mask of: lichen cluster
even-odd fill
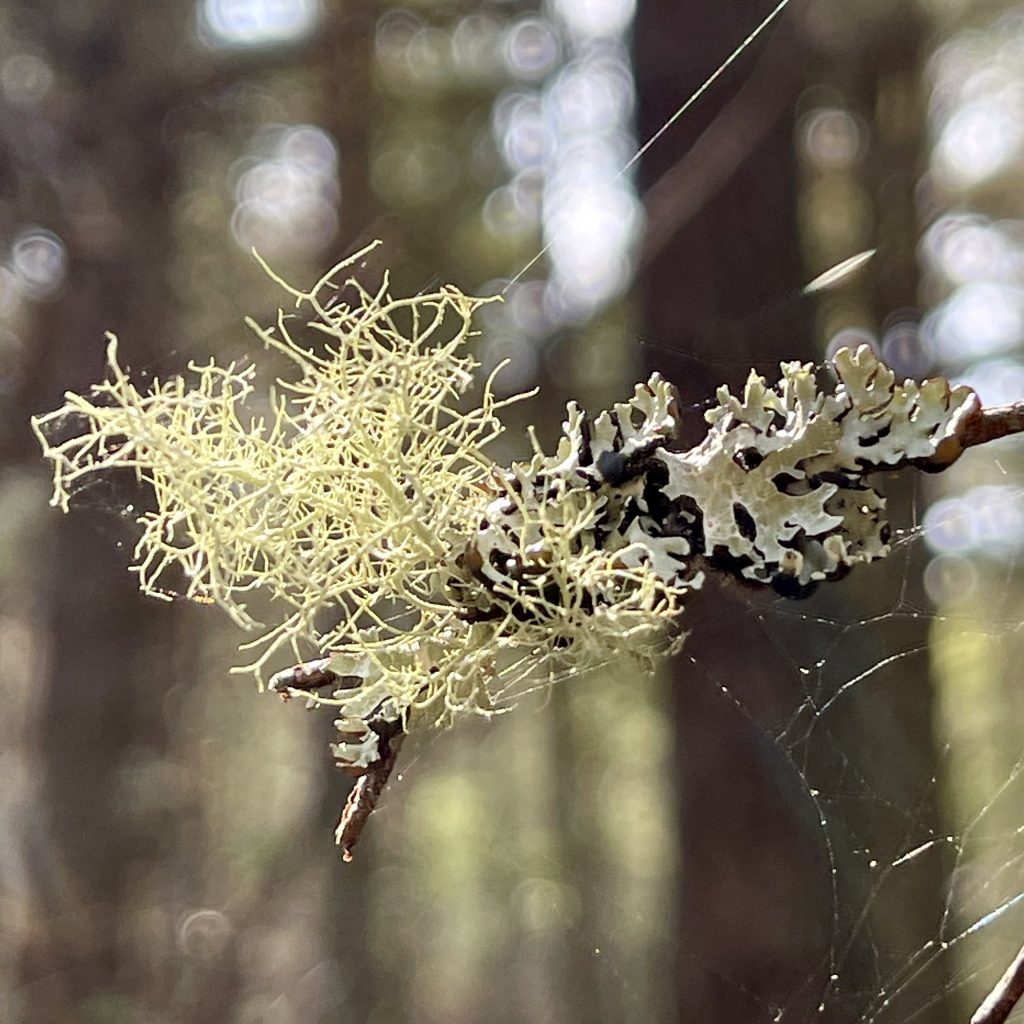
[[[688,592],[700,587],[703,576],[686,557],[691,551],[685,539],[664,533],[665,524],[648,504],[661,481],[648,473],[657,466],[649,457],[674,439],[677,429],[676,389],[655,375],[647,385],[637,385],[633,398],[592,419],[571,402],[559,446],[553,457],[537,450],[529,462],[517,463],[499,475],[499,494],[484,507],[470,542],[456,560],[450,591],[472,621],[507,616],[543,627],[537,641],[578,650],[591,646],[599,657],[638,638],[640,650],[679,609]]]
[[[337,761],[359,771],[373,766],[413,725],[447,723],[460,710],[490,711],[507,692],[507,665],[527,663],[541,676],[567,664],[579,670],[624,650],[648,658],[710,567],[795,594],[888,552],[883,500],[867,478],[877,470],[933,460],[957,444],[963,423],[980,409],[975,394],[942,381],[902,383],[866,348],[836,354],[837,383],[820,388],[810,364],[785,363],[776,388],[753,372],[741,397],[721,387],[705,439],[687,450],[679,436],[677,391],[656,374],[628,400],[593,418],[571,403],[558,449],[502,470],[484,450],[503,429],[490,379],[470,401],[477,364],[466,351],[477,301],[452,288],[410,298],[393,298],[385,282],[372,294],[352,279],[336,286],[342,264],[305,293],[288,288],[296,309],[269,328],[249,325],[293,369],[259,400],[253,366],[192,366],[193,383],[175,377],[140,392],[121,367],[111,338],[108,380],[87,397],[69,394],[64,407],[33,422],[54,471],[54,502],[64,507],[83,478],[118,467],[131,469],[154,490],[156,509],[142,514],[133,567],[143,591],[161,596],[169,589],[217,603],[251,633],[248,668],[263,680],[276,661],[326,656],[274,678],[273,689],[287,694],[317,690],[315,702],[337,706]],[[276,618],[263,627],[252,608],[258,594]]]
[[[91,475],[119,468],[131,470],[154,490],[156,510],[141,514],[133,564],[142,591],[162,598],[169,591],[216,603],[255,637],[242,646],[249,659],[241,668],[264,680],[275,666],[326,651],[343,685],[319,702],[338,706],[338,759],[360,768],[375,760],[382,721],[445,723],[459,710],[490,710],[507,660],[529,660],[541,674],[566,658],[579,666],[608,657],[638,636],[659,634],[676,613],[681,593],[624,556],[604,549],[592,527],[606,498],[564,487],[552,501],[523,503],[519,482],[531,470],[500,471],[484,450],[501,431],[499,402],[487,380],[473,403],[469,399],[477,364],[465,350],[477,301],[452,288],[410,298],[393,298],[385,282],[372,294],[352,279],[335,285],[345,263],[305,292],[288,289],[296,307],[268,329],[249,322],[258,337],[293,366],[266,396],[256,393],[254,366],[191,366],[192,379],[172,378],[139,390],[118,362],[116,340],[109,340],[109,378],[86,396],[67,394],[64,407],[33,422],[54,473],[54,503],[67,510],[70,497]],[[521,538],[532,584],[517,596],[463,569],[489,507],[517,502],[526,518]],[[257,618],[256,603],[274,617],[266,627]],[[548,553],[535,560],[538,540]]]
[[[928,462],[956,443],[964,421],[981,407],[977,395],[968,387],[952,388],[942,377],[919,383],[899,380],[866,345],[855,350],[841,349],[832,360],[838,382],[828,389],[819,389],[812,364],[784,363],[779,384],[771,389],[762,377],[752,371],[741,398],[724,387],[717,390],[718,405],[705,414],[711,430],[700,445],[684,453],[666,452],[663,457],[670,478],[663,489],[668,501],[699,509],[691,543],[719,567],[792,594],[821,581],[839,577],[855,565],[886,556],[890,529],[884,518],[885,502],[869,478],[877,471]]]

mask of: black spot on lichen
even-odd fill
[[[756,540],[757,529],[756,522],[748,510],[741,504],[737,502],[733,504],[733,516],[740,534],[745,540],[752,541]]]
[[[749,447],[738,451],[733,456],[733,461],[741,468],[748,472],[758,467],[764,460],[765,456],[755,448]]]
[[[596,461],[596,468],[605,482],[612,486],[619,486],[629,478],[629,459],[619,451],[605,451],[600,454]]]

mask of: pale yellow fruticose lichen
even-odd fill
[[[483,450],[501,431],[497,401],[488,379],[475,405],[464,401],[478,365],[464,350],[479,301],[448,287],[431,294],[395,300],[384,283],[373,294],[351,279],[339,287],[334,279],[362,253],[326,274],[308,293],[288,288],[296,309],[267,329],[248,323],[265,345],[290,360],[293,370],[256,406],[253,366],[193,365],[190,384],[177,376],[139,391],[119,364],[113,336],[108,349],[109,378],[87,397],[68,393],[64,407],[33,422],[54,471],[54,503],[63,506],[89,475],[119,467],[132,470],[155,491],[156,511],[141,514],[133,567],[143,592],[163,597],[169,589],[222,606],[237,624],[255,633],[248,668],[261,678],[283,662],[329,651],[337,674],[358,677],[365,684],[324,701],[340,705],[338,757],[358,766],[373,761],[376,741],[364,724],[371,716],[444,722],[460,709],[488,710],[505,688],[499,677],[509,658],[544,666],[569,653],[579,667],[659,634],[675,614],[686,588],[667,585],[636,558],[599,548],[591,530],[609,496],[560,484],[546,501],[526,501]],[[495,589],[459,567],[494,502],[517,504],[520,522],[515,541],[534,585],[480,618],[466,612],[494,602]],[[279,618],[263,627],[252,607],[258,594]],[[74,436],[55,439],[70,424]]]

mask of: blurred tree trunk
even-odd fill
[[[807,694],[808,681],[799,670],[827,654],[804,621],[782,636],[787,621],[771,611],[775,597],[712,585],[687,613],[688,646],[675,665],[683,872],[679,913],[678,1019],[712,1024],[773,1019],[776,1007],[795,1020],[811,1019],[834,994],[828,979],[834,968],[841,974],[835,991],[871,991],[876,984],[863,957],[868,929],[861,921],[847,950],[846,914],[870,907],[869,887],[847,892],[850,864],[836,864],[837,897],[833,896],[832,855],[818,821],[823,812],[841,860],[862,842],[869,848],[892,823],[877,813],[888,799],[927,820],[931,809],[913,807],[903,786],[934,771],[926,658],[900,668],[898,704],[845,719],[841,739],[797,748],[779,737]],[[752,365],[773,379],[780,359],[820,359],[809,308],[779,336],[759,313],[793,293],[804,277],[796,215],[802,199],[794,139],[796,100],[814,80],[814,55],[794,7],[647,156],[643,171],[653,229],[647,259],[644,332],[652,362],[681,388],[685,402],[702,402],[724,381],[736,388]],[[641,140],[649,138],[751,29],[757,17],[745,2],[687,5],[653,0],[639,6],[635,42]],[[869,97],[883,93],[884,68],[914,69],[918,41],[913,20],[902,12],[877,36],[889,39],[885,66],[868,49],[829,55],[841,64],[845,87]],[[892,782],[881,772],[868,776],[871,796],[866,812],[840,803],[846,753],[873,736],[872,750],[888,742]],[[929,937],[941,888],[934,875],[930,897],[918,891],[890,911],[903,933]],[[915,241],[912,207],[892,197],[892,180],[882,187],[884,162],[871,164],[874,185],[894,204],[876,231],[898,231],[900,251],[912,254]],[[913,259],[900,265],[900,297],[880,289],[870,303],[873,312],[913,303]],[[902,565],[893,576],[877,566],[865,587],[898,598]],[[860,597],[855,580],[840,595],[819,595],[833,611]],[[850,632],[843,636],[850,652],[879,642]],[[832,651],[832,671],[852,679],[844,654]],[[708,326],[753,316],[746,332]],[[698,410],[689,426],[694,440],[703,435]],[[884,946],[891,932],[876,931],[869,939]],[[907,648],[916,640],[904,632],[897,642]],[[885,741],[874,735],[881,720]]]
[[[26,1021],[140,1020],[177,1002],[188,1021],[224,1020],[230,1003],[231,969],[217,962],[212,975],[199,968],[175,971],[175,893],[198,862],[200,850],[183,851],[176,831],[191,798],[166,781],[168,695],[190,677],[190,618],[182,609],[143,602],[126,567],[131,538],[118,551],[94,512],[65,517],[45,512],[37,557],[34,609],[46,655],[33,657],[31,685],[38,694],[36,734],[28,738],[39,797],[18,838],[29,917],[12,957],[19,962],[20,1018]],[[187,34],[187,7],[139,10],[127,3],[42,3],[23,13],[25,35],[59,77],[46,111],[25,112],[15,205],[18,215],[56,231],[66,247],[68,273],[61,293],[34,316],[21,383],[4,430],[5,450],[42,472],[38,449],[28,431],[27,415],[58,406],[64,389],[84,390],[104,375],[105,329],[123,336],[123,357],[136,367],[159,364],[172,349],[173,314],[166,292],[176,161],[163,136],[166,116],[179,100],[168,71]]]

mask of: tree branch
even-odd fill
[[[981,410],[977,418],[968,422],[963,440],[964,448],[986,443],[1008,435],[1024,432],[1024,402]]]
[[[1022,946],[1011,964],[995,986],[971,1018],[970,1024],[1004,1024],[1019,1001],[1024,994],[1024,946]],[[1021,411],[1017,406],[1004,408],[1018,408],[1017,415],[1021,416]],[[993,436],[1004,436],[998,433]]]
[[[370,815],[373,811],[394,767],[404,736],[404,732],[399,732],[389,738],[382,740],[383,753],[380,759],[372,763],[365,773],[358,778],[346,801],[336,833],[336,841],[342,852],[342,858],[347,863],[352,861],[354,848]]]
[[[916,464],[929,472],[940,472],[953,464],[966,449],[1008,436],[1024,432],[1024,402],[988,408],[979,407],[964,419],[957,433],[938,446],[933,456]]]

